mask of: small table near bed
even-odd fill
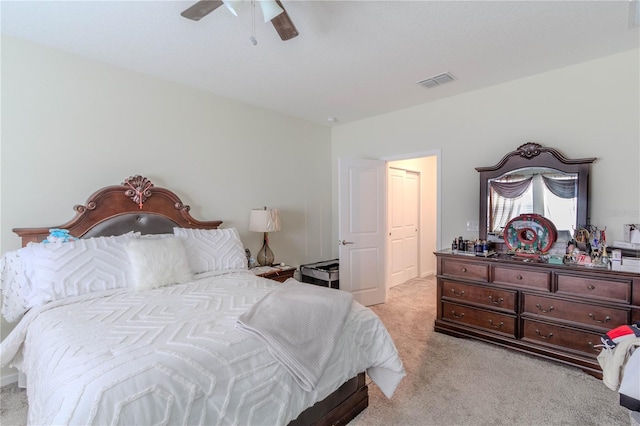
[[[294,278],[294,274],[296,270],[296,268],[292,266],[284,265],[285,266],[277,265],[272,266],[261,266],[253,268],[250,271],[256,275],[262,277],[266,278],[280,282],[284,282],[290,278]]]

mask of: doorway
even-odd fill
[[[436,263],[433,252],[437,250],[440,234],[439,221],[439,167],[440,155],[439,151],[406,155],[402,157],[386,158],[388,174],[387,187],[387,219],[388,229],[387,252],[388,274],[387,283],[388,289],[416,277],[422,278],[434,275],[436,270]]]
[[[387,291],[391,283],[390,272],[390,260],[388,208],[390,201],[388,179],[387,175],[389,167],[404,170],[406,176],[420,177],[416,184],[419,188],[415,210],[418,220],[413,220],[414,232],[417,236],[417,265],[414,269],[418,277],[427,277],[435,274],[435,258],[433,254],[441,242],[440,215],[440,150],[426,152],[376,160],[371,160],[348,158],[338,158],[338,230],[340,273],[340,288],[354,294],[354,299],[367,306],[385,302]]]
[[[388,164],[387,171],[387,222],[388,234],[387,241],[389,270],[388,287],[393,287],[418,276],[419,239],[420,185],[421,172],[401,168]]]

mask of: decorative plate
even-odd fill
[[[556,240],[557,236],[557,231],[553,223],[543,216],[536,214],[522,214],[508,221],[503,235],[507,246],[510,250],[523,253],[546,253],[552,246]]]

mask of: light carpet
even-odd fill
[[[349,426],[400,425],[404,426],[457,425],[510,425],[514,426],[559,425],[633,425],[629,411],[619,406],[618,394],[605,387],[601,381],[577,369],[476,341],[461,339],[433,332],[436,309],[436,290],[435,279],[415,279],[391,289],[388,303],[372,307],[382,320],[395,341],[407,373],[392,399],[387,399],[373,383],[369,385],[370,406],[351,422]],[[4,426],[26,424],[27,405],[25,392],[14,385],[2,387],[0,394],[0,423]]]
[[[399,425],[527,425],[630,425],[630,412],[619,405],[618,394],[606,388],[602,382],[578,369],[481,342],[453,337],[433,331],[436,312],[436,284],[434,278],[413,280],[391,289],[388,303],[371,307],[380,317],[394,339],[407,373],[393,397],[389,400],[373,385],[369,386],[370,400],[369,407],[351,422],[348,426]]]

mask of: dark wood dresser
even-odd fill
[[[589,267],[528,262],[505,255],[490,257],[460,255],[444,250],[437,253],[437,317],[434,330],[459,337],[473,338],[575,366],[599,378],[603,376],[596,358],[599,352],[600,336],[612,328],[640,320],[640,274]]]

